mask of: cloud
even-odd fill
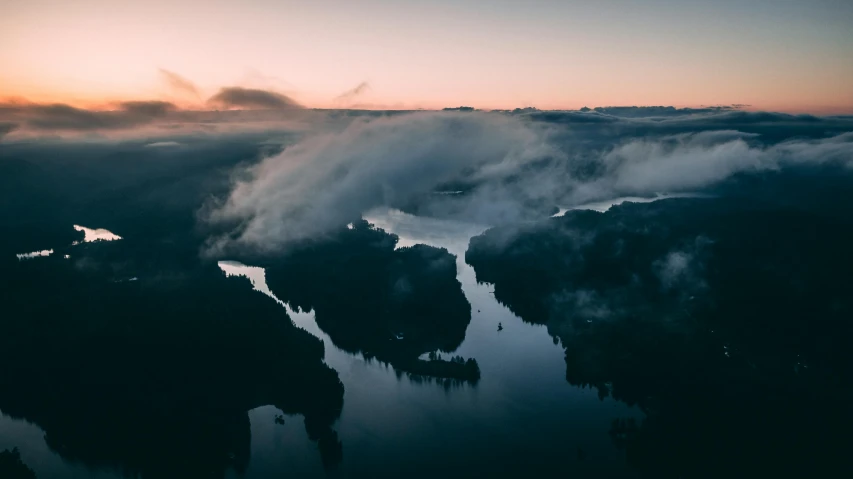
[[[0,122],[0,139],[1,139],[7,134],[11,132],[17,128],[19,126],[15,123],[9,122]]]
[[[40,130],[104,130],[128,128],[146,124],[164,116],[176,108],[171,103],[159,101],[133,101],[120,103],[117,110],[109,111],[103,111],[80,109],[66,104],[30,105],[22,107],[17,111],[25,120],[26,124],[29,128]]]
[[[591,109],[576,111],[537,111],[520,114],[534,121],[555,125],[572,126],[562,130],[559,134],[569,141],[586,149],[607,149],[632,138],[651,139],[684,133],[695,133],[713,130],[731,130],[760,135],[760,142],[766,144],[777,143],[798,137],[818,139],[837,134],[853,131],[853,118],[788,114],[769,112],[751,112],[720,108],[696,109],[672,109],[671,113],[652,115],[648,107],[621,107],[629,112],[636,108],[635,115],[619,116],[607,113],[608,108]],[[661,112],[670,111],[668,107],[655,107]]]
[[[681,280],[690,274],[691,263],[693,259],[692,255],[681,251],[675,251],[669,253],[666,257],[655,264],[655,269],[663,286],[668,289],[673,287]]]
[[[369,91],[371,87],[368,82],[361,82],[360,84],[336,97],[334,100],[335,103],[343,103],[347,104],[353,101],[357,97]]]
[[[616,191],[629,193],[667,192],[688,189],[695,189],[725,178],[738,171],[765,169],[772,166],[762,150],[750,147],[744,137],[734,132],[704,132],[676,136],[650,141],[632,141],[618,147],[605,156],[603,161],[611,170],[609,177]]]
[[[851,166],[853,162],[853,132],[817,140],[791,140],[768,147],[754,146],[746,141],[757,136],[733,131],[713,131],[678,135],[652,140],[633,140],[615,148],[602,158],[608,172],[596,183],[598,187],[607,184],[607,189],[616,194],[671,192],[699,189],[723,180],[737,173],[773,170],[796,164],[817,164],[831,162]]]
[[[211,252],[239,248],[270,252],[331,233],[376,207],[392,207],[411,213],[489,225],[518,222],[550,215],[549,209],[627,196],[653,196],[657,193],[703,193],[738,173],[776,170],[796,165],[853,165],[853,118],[819,117],[732,111],[702,113],[665,119],[621,118],[598,112],[536,112],[517,114],[477,112],[396,112],[318,111],[303,109],[272,109],[248,111],[183,111],[166,102],[137,101],[115,104],[112,111],[87,110],[61,104],[43,105],[19,102],[0,106],[0,133],[7,132],[2,141],[39,141],[49,135],[111,141],[134,140],[160,155],[183,155],[189,146],[232,137],[253,145],[268,144],[260,161],[256,153],[242,157],[258,164],[236,170],[232,189],[202,212],[201,218],[228,232],[211,240]],[[247,99],[222,94],[222,100],[245,106]],[[235,89],[242,92],[261,92],[264,99],[275,93],[258,90]],[[461,191],[450,196],[436,191]]]
[[[590,123],[594,124],[605,123],[614,123],[621,120],[614,116],[596,112],[564,111],[537,111],[529,115],[532,119],[552,123],[570,124],[575,123]]]
[[[585,320],[590,322],[607,320],[617,315],[618,311],[614,309],[616,301],[610,301],[594,290],[588,289],[579,289],[573,290],[565,289],[557,293],[553,294],[547,299],[548,307],[554,312],[551,314],[565,314],[565,311],[570,311],[572,316],[578,320]],[[563,324],[558,323],[548,326],[555,328],[567,327]]]
[[[108,127],[110,126],[109,118],[104,114],[76,108],[63,104],[53,104],[51,105],[39,105],[30,107],[26,109],[31,115],[27,122],[28,127],[39,129],[90,129]]]
[[[717,124],[738,124],[761,123],[817,123],[823,121],[821,117],[805,114],[794,115],[782,113],[766,112],[729,111],[721,114],[706,117],[709,122]]]
[[[176,109],[175,105],[169,102],[163,101],[126,101],[119,104],[120,109],[132,114],[151,117],[158,117],[165,116],[167,113]]]
[[[240,173],[229,196],[206,212],[206,219],[216,224],[234,226],[230,233],[212,240],[212,252],[240,248],[269,253],[306,240],[322,237],[376,207],[392,207],[416,213],[495,225],[554,213],[548,209],[628,195],[653,196],[659,193],[700,192],[739,173],[774,170],[794,165],[835,164],[853,166],[853,132],[811,139],[795,137],[763,144],[763,134],[723,129],[667,134],[669,127],[651,131],[664,132],[633,137],[629,126],[613,135],[614,125],[661,125],[661,121],[623,119],[605,123],[580,123],[581,132],[602,132],[594,147],[564,123],[534,122],[530,116],[493,113],[414,112],[392,116],[354,117],[344,128],[318,133]],[[692,116],[690,121],[714,129],[719,118],[704,118],[704,124]],[[785,124],[811,123],[811,119],[788,117]],[[713,117],[741,112],[716,112],[700,114]],[[462,191],[453,195],[434,194],[439,190]],[[764,115],[764,119],[778,120],[775,115]],[[604,115],[596,111],[576,114]]]
[[[442,183],[465,176],[477,181],[488,181],[550,152],[539,133],[523,122],[507,116],[476,113],[467,114],[430,112],[378,118],[357,118],[342,131],[323,134],[305,140],[245,171],[242,179],[236,183],[227,200],[206,215],[212,223],[235,223],[239,225],[232,233],[214,240],[211,251],[218,252],[234,247],[250,249],[261,252],[278,250],[295,243],[323,236],[357,218],[364,212],[378,206],[400,206],[431,192]]]
[[[51,139],[94,141],[129,140],[134,138],[143,139],[149,142],[166,141],[185,135],[210,137],[216,135],[226,135],[248,133],[264,135],[264,140],[277,134],[314,129],[317,124],[334,124],[346,120],[332,118],[318,111],[302,109],[288,110],[226,110],[222,111],[184,110],[169,102],[156,100],[137,100],[112,103],[105,109],[86,109],[64,104],[39,104],[30,102],[0,103],[0,132],[4,133],[3,142],[37,141]]]
[[[166,83],[172,89],[182,93],[188,93],[197,98],[200,98],[200,94],[196,85],[189,80],[175,73],[165,69],[160,68],[159,71],[161,77]]]
[[[256,89],[251,89],[239,87],[225,87],[208,100],[208,104],[224,108],[267,109],[277,109],[282,110],[303,108],[297,102],[286,96],[272,91]]]
[[[705,264],[708,259],[707,249],[714,241],[703,236],[697,236],[691,244],[687,244],[685,249],[681,249],[670,251],[663,257],[653,262],[651,266],[653,274],[657,277],[664,291],[676,290],[683,296],[689,297],[708,287],[705,278]]]

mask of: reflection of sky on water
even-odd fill
[[[445,248],[457,257],[458,278],[473,309],[464,343],[453,353],[477,359],[483,376],[478,384],[445,385],[432,381],[419,382],[396,374],[393,368],[338,349],[314,321],[314,312],[294,311],[275,296],[266,284],[264,269],[230,261],[217,263],[225,274],[247,277],[255,289],[283,305],[296,325],[325,341],[325,362],[337,371],[345,388],[344,409],[335,427],[343,444],[344,455],[341,472],[350,477],[398,477],[402,470],[419,476],[457,474],[464,477],[520,473],[533,463],[550,465],[567,473],[624,474],[622,455],[611,442],[608,432],[613,417],[641,416],[639,411],[609,398],[600,401],[595,390],[572,387],[566,380],[563,348],[555,344],[544,326],[526,324],[495,300],[490,284],[477,284],[474,270],[463,261],[470,237],[484,231],[487,226],[414,216],[395,210],[375,210],[366,215],[368,221],[400,237],[398,248],[422,243]],[[230,470],[225,477],[263,478],[280,475],[299,477],[325,477],[316,444],[308,440],[301,416],[287,416],[284,425],[274,423],[279,410],[267,405],[249,412],[252,433],[250,466],[243,477]],[[94,471],[65,461],[46,446],[41,429],[23,420],[0,416],[0,448],[19,446],[24,460],[42,477],[111,479],[119,477],[106,470]],[[119,239],[109,231],[85,229],[94,233],[85,240]],[[584,463],[565,461],[580,446],[587,457]],[[520,470],[506,471],[507,464],[516,464]]]
[[[427,244],[433,246],[445,248],[464,263],[464,254],[467,249],[469,238],[485,231],[489,226],[450,220],[415,216],[398,210],[388,209],[375,209],[364,215],[367,221],[382,229],[400,236],[397,248],[410,246],[417,244]]]
[[[422,243],[445,248],[457,256],[458,278],[472,307],[472,319],[462,345],[451,354],[477,358],[483,376],[477,385],[453,385],[449,389],[435,382],[420,383],[395,374],[393,368],[339,350],[315,324],[312,312],[288,312],[297,325],[325,340],[326,362],[338,372],[345,388],[344,409],[336,427],[344,446],[343,471],[357,477],[395,477],[401,471],[418,471],[419,475],[444,474],[451,469],[463,476],[502,474],[502,467],[494,456],[515,457],[518,465],[535,460],[571,471],[574,466],[566,463],[567,450],[573,454],[576,446],[584,448],[588,463],[603,471],[622,471],[621,453],[615,449],[607,433],[614,417],[641,416],[639,411],[609,398],[601,402],[595,390],[572,387],[566,380],[563,348],[555,344],[544,326],[526,324],[495,300],[491,284],[477,284],[474,270],[463,261],[470,237],[483,232],[487,226],[414,216],[395,210],[373,210],[364,216],[369,222],[400,237],[398,248]],[[319,470],[317,457],[300,455],[293,448],[305,432],[274,427],[275,407],[252,410],[252,458],[245,478],[259,478],[286,472],[301,474]],[[232,262],[219,263],[224,272],[248,277],[257,291],[273,296],[266,285],[263,269]],[[502,323],[503,331],[497,332],[497,323]]]
[[[327,359],[329,355],[329,348],[335,349],[327,335],[319,329],[314,320],[313,312],[307,312],[297,311],[293,309],[286,303],[277,298],[267,285],[266,281],[264,268],[252,266],[248,266],[236,261],[219,261],[217,266],[228,276],[236,276],[245,277],[249,279],[254,289],[266,295],[274,300],[286,309],[288,314],[297,326],[324,340]],[[348,354],[342,351],[338,351],[342,354]]]
[[[254,289],[270,297],[283,306],[287,307],[283,302],[276,297],[268,287],[265,278],[265,269],[258,267],[248,266],[235,261],[219,261],[217,266],[228,276],[236,276],[245,277],[249,279]]]
[[[105,229],[93,229],[78,225],[73,225],[73,228],[84,233],[84,238],[83,242],[106,241],[113,241],[122,239],[121,237]],[[19,260],[23,260],[49,256],[54,253],[54,249],[49,249],[25,253],[15,255]],[[70,255],[63,255],[64,259],[69,259]],[[75,241],[73,245],[79,244],[79,241]]]
[[[82,231],[84,234],[84,242],[103,241],[113,241],[122,239],[121,237],[105,229],[97,228],[99,229],[93,229],[78,225],[73,225],[74,229],[78,231]]]
[[[94,470],[82,465],[66,461],[47,446],[44,437],[45,433],[37,426],[23,419],[17,419],[0,413],[0,451],[17,447],[20,452],[22,461],[34,470],[38,478],[59,479],[118,479],[123,477],[119,474],[103,470]]]

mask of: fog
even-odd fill
[[[215,224],[234,225],[228,234],[213,239],[210,250],[219,253],[232,247],[260,252],[278,251],[290,245],[328,234],[375,207],[414,209],[418,213],[488,225],[516,222],[555,213],[549,208],[572,206],[626,196],[656,197],[699,192],[740,173],[774,171],[793,165],[832,163],[847,166],[853,162],[853,134],[847,133],[815,139],[795,138],[773,144],[763,144],[760,134],[727,130],[718,130],[639,137],[620,136],[603,143],[601,150],[590,153],[582,139],[566,138],[566,132],[553,124],[533,121],[527,116],[486,113],[431,112],[355,120],[342,130],[311,135],[285,150],[239,172],[228,197],[207,212],[206,219]],[[455,195],[432,194],[449,188],[463,192]]]
[[[376,208],[393,208],[415,214],[487,225],[521,223],[584,205],[604,205],[622,198],[656,198],[702,193],[739,175],[776,172],[793,167],[829,165],[848,167],[853,163],[853,118],[740,111],[737,107],[690,109],[663,107],[602,108],[552,112],[527,109],[510,112],[450,111],[399,112],[301,109],[275,91],[223,88],[210,101],[226,108],[264,108],[232,111],[190,111],[162,101],[132,101],[114,105],[112,110],[88,110],[62,105],[20,103],[0,105],[0,142],[29,150],[84,142],[99,143],[98,155],[132,155],[157,166],[157,158],[172,158],[175,172],[186,162],[203,162],[207,144],[229,144],[256,154],[231,163],[229,191],[210,193],[196,215],[200,225],[211,231],[205,253],[215,256],[237,252],[276,253],[301,242],[322,238]],[[359,94],[368,88],[365,83],[352,89]],[[173,87],[192,93],[184,84]]]

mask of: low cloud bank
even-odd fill
[[[207,101],[208,105],[224,108],[265,109],[299,109],[303,107],[295,101],[287,96],[273,91],[238,87],[225,87]]]
[[[678,191],[701,188],[723,180],[738,172],[772,170],[795,164],[816,164],[832,162],[850,165],[853,160],[853,132],[819,140],[793,140],[767,147],[753,146],[747,141],[756,136],[734,132],[703,132],[692,134],[684,134],[657,140],[636,140],[617,147],[602,158],[609,173],[593,185],[600,187],[604,185],[616,192],[646,194],[653,192]]]
[[[216,251],[236,246],[274,252],[292,243],[320,237],[353,220],[369,209],[381,206],[399,206],[430,192],[438,185],[465,176],[486,182],[507,172],[512,172],[538,158],[559,153],[543,141],[542,135],[518,120],[498,115],[472,115],[425,113],[373,119],[356,119],[341,132],[318,135],[295,145],[247,170],[224,203],[210,212],[209,219],[216,223],[238,222],[240,226],[228,236],[217,238],[212,247]]]
[[[338,121],[318,112],[302,109],[270,109],[210,111],[204,110],[184,110],[169,102],[161,101],[129,101],[111,104],[102,109],[84,109],[65,104],[40,104],[34,103],[0,104],[0,142],[70,141],[121,141],[139,139],[161,142],[178,140],[183,136],[209,137],[213,135],[227,135],[235,133],[266,133],[272,138],[279,134],[296,131],[316,130],[320,125]]]
[[[799,165],[853,165],[853,117],[819,117],[721,109],[699,110],[637,109],[598,111],[543,112],[409,112],[317,111],[298,108],[286,97],[262,90],[224,89],[214,97],[230,108],[261,107],[252,111],[186,111],[162,101],[136,101],[113,104],[108,111],[87,110],[60,104],[46,105],[23,103],[0,105],[0,142],[29,144],[28,148],[49,137],[52,142],[93,138],[127,142],[124,152],[138,144],[151,154],[189,160],[190,146],[225,139],[267,157],[248,156],[234,162],[253,166],[236,168],[229,193],[209,203],[198,216],[223,234],[210,239],[210,253],[238,250],[275,253],[298,243],[331,234],[375,207],[390,207],[412,213],[492,225],[546,217],[561,208],[625,196],[649,197],[664,193],[700,193],[740,173],[773,171]]]
[[[19,121],[26,129],[44,131],[81,131],[125,129],[147,124],[165,116],[177,108],[172,103],[161,101],[130,101],[118,103],[109,110],[90,110],[78,108],[65,104],[34,104],[12,105],[1,108],[3,116]]]
[[[212,223],[237,225],[230,234],[213,239],[211,249],[217,253],[230,248],[246,248],[258,252],[278,251],[294,243],[321,237],[375,207],[399,208],[416,203],[419,211],[487,224],[520,220],[540,205],[566,205],[628,194],[641,195],[700,190],[740,172],[773,170],[794,164],[853,163],[853,132],[817,139],[794,139],[770,145],[761,144],[758,134],[726,130],[623,139],[607,149],[591,154],[566,141],[553,125],[510,115],[479,113],[460,114],[431,112],[372,119],[358,118],[342,131],[314,136],[242,172],[228,198],[206,213]],[[459,182],[466,185],[463,195],[429,194]]]

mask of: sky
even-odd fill
[[[630,105],[690,106],[744,104],[753,109],[824,114],[853,113],[853,0],[782,0],[512,1],[434,0],[430,1],[256,0],[233,1],[153,0],[135,2],[111,0],[0,0],[0,97],[91,107],[129,99],[164,99],[186,106],[201,105],[224,85],[275,90],[308,107],[437,108],[465,105],[486,109],[532,106],[543,109],[573,109],[585,106]],[[171,73],[195,86],[196,92],[175,86]]]

